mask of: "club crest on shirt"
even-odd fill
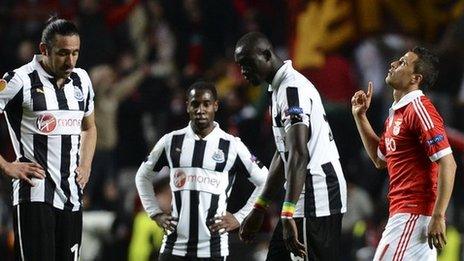
[[[217,151],[213,153],[212,159],[217,162],[219,163],[223,163],[225,160],[225,156],[223,151],[219,149]]]
[[[80,88],[76,86],[74,86],[74,96],[76,99],[76,100],[80,102],[84,100],[84,96]]]
[[[393,133],[392,131],[393,135],[398,135],[400,131],[401,126],[400,126],[402,122],[402,119],[398,119],[394,121],[393,131]]]

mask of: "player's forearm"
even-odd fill
[[[261,195],[264,198],[270,200],[274,199],[277,193],[283,185],[285,181],[285,176],[283,163],[278,152],[276,152],[273,158],[269,168],[269,173]]]
[[[255,203],[259,195],[261,194],[264,187],[264,185],[260,186],[262,187],[256,186],[253,192],[250,196],[247,202],[244,207],[243,206],[240,210],[233,214],[233,215],[237,220],[240,224],[241,224],[245,217],[250,213],[253,208],[253,206]]]
[[[379,138],[373,129],[370,123],[365,114],[358,115],[354,114],[355,122],[363,144],[366,151],[374,164],[377,168],[381,168],[385,167],[384,162],[378,158],[377,154],[377,150],[379,142]]]
[[[97,131],[95,126],[93,126],[81,132],[81,141],[80,156],[80,160],[79,164],[80,166],[84,166],[90,168],[92,163],[92,161],[95,151],[97,135]]]
[[[10,162],[8,162],[4,159],[2,155],[0,155],[0,172],[4,174],[6,174],[5,171],[6,173],[6,168],[9,163]]]
[[[285,198],[285,202],[297,203],[298,200],[302,191],[306,178],[308,158],[307,154],[294,152],[295,153],[290,153],[288,161],[287,172],[287,186]]]
[[[147,213],[151,217],[155,216],[156,214],[163,213],[156,199],[154,189],[152,184],[151,175],[151,171],[142,163],[137,172],[135,178],[136,187],[141,201],[144,208]]]
[[[444,217],[452,192],[453,188],[456,169],[456,164],[452,155],[452,154],[446,156],[439,160],[439,170],[437,192],[437,197],[434,208],[432,216]]]

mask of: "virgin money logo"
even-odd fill
[[[56,118],[51,114],[46,113],[39,116],[36,121],[37,129],[42,132],[45,133],[49,133],[53,131],[56,127],[57,123]]]
[[[186,182],[187,177],[185,173],[186,172],[181,171],[177,171],[174,175],[174,185],[178,188],[180,188],[184,186]]]

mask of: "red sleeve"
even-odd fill
[[[412,101],[413,109],[411,113],[413,128],[417,133],[419,137],[419,141],[423,147],[427,155],[433,162],[452,152],[449,143],[445,130],[443,120],[436,109],[428,98],[424,96],[421,97]]]
[[[384,131],[380,137],[380,138],[377,150],[377,155],[381,160],[386,161],[385,155],[386,156],[385,138],[385,133]]]

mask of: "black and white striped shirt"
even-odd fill
[[[312,83],[292,67],[291,61],[285,61],[284,65],[278,70],[269,88],[272,101],[271,109],[273,130],[276,146],[285,164],[288,151],[286,140],[286,133],[293,124],[303,124],[308,126],[310,135],[307,145],[310,159],[307,168],[307,175],[304,188],[296,207],[295,217],[319,217],[346,212],[346,183],[339,159],[339,155],[325,112],[319,93]]]
[[[170,185],[172,192],[172,216],[178,218],[178,224],[174,232],[164,237],[163,244],[160,251],[174,255],[204,258],[225,256],[229,255],[227,234],[212,233],[208,228],[207,220],[217,215],[222,215],[226,212],[227,202],[236,174],[245,176],[257,186],[245,206],[234,215],[240,223],[250,211],[266,180],[268,171],[249,151],[240,139],[225,133],[216,122],[213,131],[204,138],[197,136],[189,125],[185,128],[170,133],[162,137],[153,148],[146,161],[141,164],[136,176],[136,185],[143,205],[148,214],[152,216],[162,212],[155,197],[150,178],[165,166],[170,167]]]
[[[94,108],[93,101],[94,95],[88,74],[82,69],[75,68],[65,83],[64,87],[58,88],[54,78],[45,71],[40,64],[41,55],[36,55],[31,62],[13,71],[6,73],[3,78],[7,83],[6,87],[0,91],[0,112],[5,112],[10,134],[17,159],[22,162],[35,162],[41,165],[46,171],[46,178],[42,180],[33,178],[36,185],[32,187],[25,181],[14,179],[13,184],[13,205],[23,202],[47,202],[56,208],[76,211],[80,209],[82,192],[76,181],[75,171],[78,165],[79,157],[81,126],[83,118],[90,115]]]

